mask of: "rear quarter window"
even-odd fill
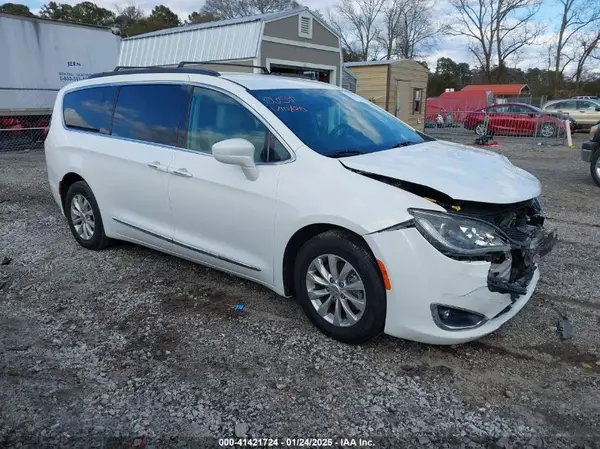
[[[63,100],[63,114],[65,126],[68,128],[100,133],[108,134],[110,129],[110,122],[115,96],[118,89],[114,86],[103,86],[82,89],[65,93]]]

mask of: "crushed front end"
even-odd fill
[[[537,198],[521,203],[506,205],[496,205],[476,203],[464,203],[456,213],[462,214],[482,220],[494,226],[501,231],[509,245],[509,250],[502,252],[490,252],[489,257],[491,264],[487,282],[490,291],[494,292],[510,294],[513,302],[526,293],[540,258],[549,253],[557,242],[557,235],[555,230],[548,230],[544,227],[545,219],[541,212],[541,207]]]

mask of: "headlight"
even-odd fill
[[[502,231],[487,223],[477,219],[467,218],[452,214],[427,210],[409,209],[408,211],[414,218],[415,226],[426,239],[435,247],[443,253],[461,256],[482,256],[494,252],[505,252],[510,251],[510,246]]]
[[[542,209],[542,206],[539,197],[538,197],[531,200],[531,206],[533,210],[537,213],[541,213]]]

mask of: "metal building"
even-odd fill
[[[356,94],[357,88],[357,77],[355,74],[345,67],[343,67],[342,78],[342,87]]]
[[[179,27],[139,35],[122,40],[119,65],[126,66],[175,65],[182,61],[232,62],[250,65],[263,66],[276,73],[298,74],[340,86],[342,81],[342,55],[339,37],[336,32],[307,8],[300,8],[281,12]],[[256,68],[238,67],[234,70],[261,72]],[[232,67],[210,66],[217,70],[232,71]]]

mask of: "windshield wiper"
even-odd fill
[[[336,158],[352,156],[364,154],[364,153],[359,150],[343,150],[335,152],[328,154],[326,154],[326,156]]]
[[[405,140],[407,141],[402,141],[396,144],[389,148],[398,148],[413,145],[418,143],[420,142],[409,141],[411,140]]]

